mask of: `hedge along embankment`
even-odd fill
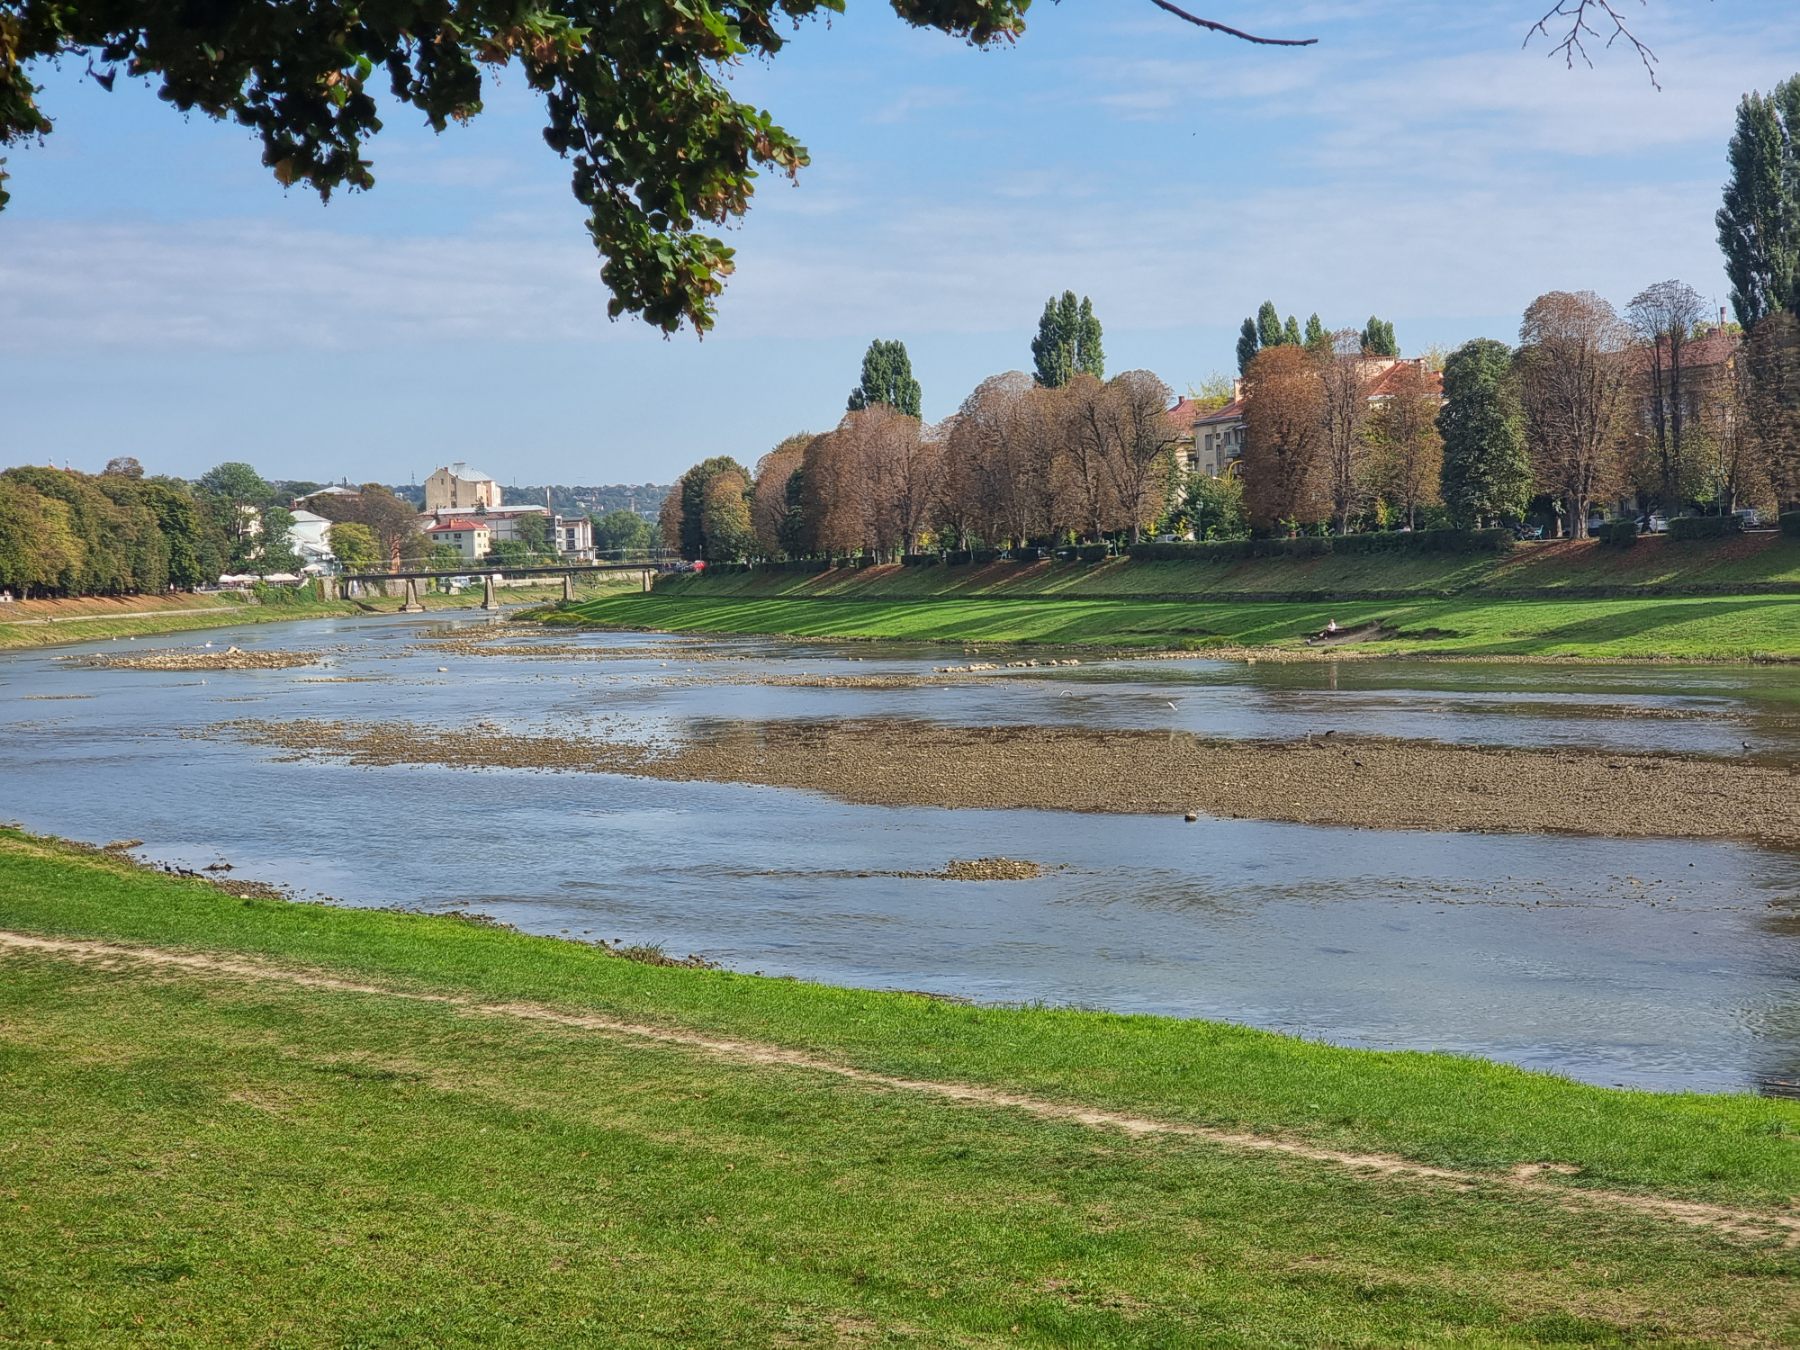
[[[1429,547],[1421,535],[1381,535],[1138,546],[1134,558],[998,561],[992,553],[948,554],[936,565],[851,565],[817,560],[735,566],[660,581],[657,593],[671,596],[945,601],[959,599],[1241,600],[1246,602],[1447,598],[1462,595],[1557,599],[1800,594],[1800,534],[1761,532],[1724,539],[1682,541],[1647,535],[1628,547],[1607,547],[1596,541],[1535,541],[1493,553]],[[1480,538],[1449,541],[1450,547],[1495,548],[1494,542]]]

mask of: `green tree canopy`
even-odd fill
[[[481,113],[487,80],[512,65],[545,104],[545,142],[571,163],[573,193],[584,207],[614,315],[636,313],[665,329],[711,327],[714,301],[733,265],[732,250],[704,230],[744,215],[760,168],[792,176],[809,161],[806,149],[767,112],[732,97],[729,71],[746,60],[778,53],[795,21],[843,9],[843,0],[746,0],[673,4],[596,0],[382,0],[319,0],[301,6],[250,0],[119,5],[108,0],[6,0],[0,7],[0,144],[52,131],[28,69],[44,60],[86,61],[109,90],[119,74],[148,83],[177,110],[236,121],[261,139],[263,162],[282,185],[305,184],[326,198],[337,189],[368,189],[376,182],[367,144],[383,125],[377,86],[438,132]],[[983,45],[1022,33],[1028,0],[891,0],[902,19]]]
[[[1333,349],[1333,340],[1329,331],[1325,329],[1319,315],[1315,312],[1309,318],[1303,331],[1303,342],[1308,350],[1319,356],[1329,356]]]
[[[1780,309],[1800,310],[1800,75],[1780,83],[1771,94],[1749,93],[1741,100],[1728,153],[1730,175],[1716,222],[1732,290],[1732,302],[1739,322],[1750,329],[1765,316]]]
[[[860,384],[851,391],[847,405],[850,412],[884,404],[913,417],[920,416],[922,387],[913,376],[909,356],[903,341],[878,339],[871,342],[863,359]]]
[[[1261,346],[1258,326],[1255,319],[1247,317],[1242,324],[1236,347],[1236,354],[1240,375],[1246,375]]]
[[[741,557],[752,541],[748,498],[752,476],[732,457],[715,455],[690,468],[677,483],[676,491],[679,495],[679,543],[682,556],[691,560],[728,561]],[[741,520],[730,499],[733,493],[743,500]],[[715,488],[715,482],[722,480],[724,486]]]
[[[1256,317],[1256,329],[1259,346],[1265,348],[1283,345],[1284,340],[1283,331],[1278,311],[1270,300],[1265,300],[1259,307]]]
[[[1371,316],[1361,333],[1361,346],[1364,353],[1371,356],[1395,358],[1400,355],[1393,323]]]
[[[646,551],[651,548],[652,525],[635,512],[621,508],[594,519],[595,549],[601,553]]]
[[[1072,291],[1065,290],[1061,297],[1047,300],[1040,320],[1038,333],[1031,344],[1037,382],[1046,387],[1063,387],[1075,374],[1086,373],[1104,379],[1104,363],[1101,326],[1094,313],[1090,298],[1083,296],[1078,300]]]
[[[1285,322],[1282,332],[1282,345],[1302,346],[1303,342],[1301,330],[1295,316],[1290,315]]]
[[[1443,444],[1442,497],[1454,520],[1463,525],[1476,525],[1499,518],[1522,517],[1530,500],[1532,473],[1524,441],[1523,421],[1514,380],[1512,351],[1506,344],[1486,338],[1468,341],[1450,355],[1443,371],[1444,403],[1437,417]]]
[[[367,525],[353,521],[343,521],[331,525],[328,532],[331,550],[341,566],[347,570],[356,571],[375,565],[380,561],[380,552],[374,535]]]

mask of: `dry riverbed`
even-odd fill
[[[1207,740],[1184,733],[1026,726],[974,727],[894,720],[728,723],[677,743],[654,746],[595,738],[511,733],[489,724],[457,729],[390,723],[242,720],[219,724],[208,731],[297,754],[341,757],[362,765],[435,764],[461,768],[512,767],[625,774],[674,781],[728,782],[818,791],[864,805],[1039,809],[1111,813],[1186,814],[1379,828],[1568,833],[1616,837],[1736,838],[1800,846],[1800,774],[1779,766],[1669,756],[1562,750],[1546,751],[1326,735],[1291,741]]]

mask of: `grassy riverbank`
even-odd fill
[[[822,573],[756,572],[663,579],[652,594],[579,605],[552,617],[554,622],[673,631],[1140,649],[1319,652],[1305,643],[1331,620],[1346,628],[1371,627],[1370,638],[1330,649],[1332,655],[1419,655],[1717,660],[1800,660],[1800,541],[1770,533],[1722,541],[1646,539],[1630,549],[1604,548],[1587,541],[1522,546],[1506,556],[1364,555],[1210,561],[996,564],[982,566],[841,568]]]
[[[1716,660],[1800,660],[1800,596],[1681,597],[1596,600],[1512,600],[1491,597],[1337,602],[1260,602],[1199,598],[1188,600],[960,598],[883,600],[731,597],[708,594],[701,583],[674,590],[584,603],[549,616],[552,622],[628,629],[966,643],[1026,643],[1071,648],[1311,651],[1304,640],[1331,620],[1348,629],[1377,624],[1382,637],[1330,650],[1333,656],[1420,655]]]
[[[308,592],[269,592],[261,599],[236,592],[166,596],[91,597],[71,600],[23,602],[0,607],[0,651],[128,637],[140,637],[257,623],[377,613],[398,613],[402,600],[398,597],[368,596],[355,601],[319,601]],[[560,581],[551,584],[503,588],[499,594],[503,605],[538,604],[562,599]],[[456,595],[431,593],[421,597],[428,610],[476,608],[481,604],[482,590],[477,586]],[[638,585],[635,576],[619,579],[610,575],[581,583],[577,593],[591,598],[617,594]]]
[[[6,830],[0,834],[0,1060],[9,1089],[0,1099],[0,1340],[174,1339],[189,1344],[392,1341],[653,1344],[1440,1344],[1780,1342],[1796,1327],[1796,1247],[1756,1215],[1785,1215],[1800,1184],[1800,1105],[1755,1099],[1610,1092],[1452,1056],[1352,1052],[1216,1024],[1050,1010],[999,1010],[715,972],[646,967],[587,948],[457,921],[242,898]],[[1670,1198],[1732,1207],[1734,1214],[1677,1214]]]

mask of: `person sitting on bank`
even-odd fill
[[[1328,636],[1336,634],[1339,630],[1339,626],[1336,624],[1335,619],[1329,619],[1324,631],[1324,635]]]

